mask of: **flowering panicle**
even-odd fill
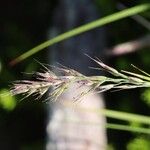
[[[86,76],[72,69],[71,69],[64,67],[52,67],[61,75],[58,75],[44,66],[46,70],[43,72],[37,72],[35,73],[36,77],[36,81],[29,80],[25,80],[15,81],[12,86],[11,91],[12,95],[22,94],[26,96],[23,98],[25,98],[31,95],[35,95],[37,99],[41,98],[47,91],[48,93],[48,97],[46,100],[50,99],[55,100],[63,93],[67,90],[72,83],[77,83],[79,84],[79,88],[83,86],[87,86],[90,87],[87,91],[80,93],[80,95],[77,99],[78,99],[87,94],[93,92],[98,92],[98,93],[106,91],[112,89],[118,90],[123,89],[129,89],[141,87],[150,87],[150,75],[141,70],[134,66],[135,68],[139,70],[142,74],[138,74],[126,71],[122,71],[120,72],[117,70],[105,64],[98,59],[95,59],[88,56],[91,59],[97,63],[100,67],[100,68],[113,75],[113,77],[101,76]]]

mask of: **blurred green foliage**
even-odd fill
[[[12,96],[9,89],[1,89],[0,92],[0,106],[8,111],[9,111],[13,110],[16,106],[16,102],[15,97]]]
[[[150,146],[150,143],[148,138],[144,137],[140,136],[142,137],[138,137],[130,141],[127,146],[127,150],[149,150]]]
[[[150,88],[146,89],[145,89],[142,94],[141,97],[144,102],[149,106],[150,106]]]

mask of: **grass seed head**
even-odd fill
[[[129,89],[141,87],[150,87],[150,79],[149,74],[148,74],[144,72],[145,75],[137,74],[130,72],[126,71],[122,71],[122,73],[121,73],[117,70],[105,64],[101,61],[99,59],[95,59],[87,55],[88,57],[94,61],[103,69],[107,72],[112,74],[113,76],[112,77],[102,76],[86,76],[72,69],[63,66],[62,68],[58,67],[53,67],[56,71],[57,72],[61,72],[61,74],[57,75],[46,67],[43,67],[47,69],[43,72],[37,72],[35,73],[36,77],[36,81],[30,80],[22,80],[14,82],[12,87],[10,91],[11,91],[12,95],[16,95],[20,94],[27,95],[24,97],[27,97],[31,95],[39,95],[37,99],[41,98],[45,93],[49,91],[48,97],[47,100],[50,99],[55,100],[68,89],[70,85],[74,83],[78,83],[80,85],[79,88],[83,86],[88,86],[90,90],[83,92],[79,93],[79,95],[74,99],[79,99],[84,96],[96,90],[99,93],[113,89],[117,89],[120,90],[125,89]]]

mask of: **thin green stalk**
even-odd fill
[[[59,35],[35,47],[24,53],[9,63],[12,65],[13,65],[29,57],[45,48],[52,45],[62,41],[64,40],[72,37],[82,33],[85,32],[86,32],[95,28],[100,27],[107,24],[124,18],[140,13],[145,11],[149,9],[150,9],[150,3],[147,3],[143,4],[126,9],[115,13],[102,18],[92,22],[86,24],[79,27],[73,29],[69,31]]]
[[[105,109],[101,110],[99,110],[99,112],[105,115],[110,118],[118,119],[126,121],[137,122],[150,125],[150,117],[148,116],[143,115],[135,114],[124,112],[117,111]]]
[[[136,122],[145,124],[150,125],[150,117],[148,116],[135,114],[124,112],[117,111],[108,109],[92,109],[82,108],[76,107],[82,111],[86,111],[100,114],[100,115],[102,114],[109,118],[117,119],[130,122]],[[72,107],[67,104],[64,105],[68,106],[67,105],[70,107]]]
[[[150,134],[150,129],[141,127],[136,127],[127,125],[123,125],[115,124],[107,123],[106,126],[106,128],[115,130],[119,130],[133,132],[141,133],[146,134]]]

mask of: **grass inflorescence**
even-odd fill
[[[79,97],[75,98],[77,100],[86,95],[94,92],[99,93],[110,90],[117,90],[130,89],[142,87],[150,87],[150,75],[147,73],[134,66],[133,67],[137,69],[140,73],[140,74],[122,70],[123,71],[119,71],[105,64],[100,60],[97,58],[91,58],[91,57],[87,55],[88,57],[98,64],[100,68],[109,73],[113,76],[112,77],[106,76],[86,76],[72,69],[63,66],[59,67],[57,67],[51,66],[51,69],[49,69],[45,66],[43,65],[44,69],[45,68],[43,72],[37,72],[35,73],[36,77],[36,81],[28,80],[23,80],[15,81],[12,86],[11,91],[12,95],[23,94],[25,98],[31,95],[36,95],[36,99],[38,99],[42,97],[45,93],[49,91],[47,100],[57,100],[57,98],[67,90],[72,83],[78,83],[79,87],[86,86],[90,88],[86,91],[81,93]],[[55,70],[55,71],[51,71],[51,70]],[[56,70],[57,73],[55,73]]]

